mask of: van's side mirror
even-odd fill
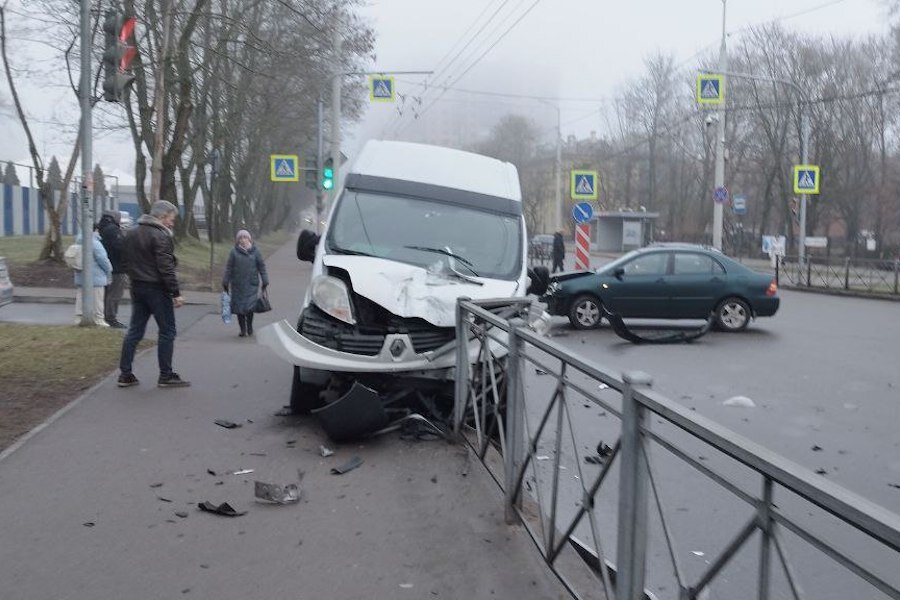
[[[619,281],[623,280],[625,272],[625,270],[623,267],[619,267],[614,270],[613,274]]]
[[[528,276],[530,280],[530,284],[525,294],[531,295],[532,294],[540,296],[544,294],[548,288],[550,276],[549,270],[543,266],[538,266],[528,270]]]
[[[296,253],[299,260],[309,262],[313,262],[315,258],[316,248],[318,244],[320,237],[319,235],[309,230],[304,230],[300,232],[297,243]]]

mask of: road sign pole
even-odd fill
[[[801,194],[800,209],[799,242],[798,255],[798,262],[801,269],[803,268],[805,257],[806,223],[807,193]],[[807,113],[801,99],[800,107],[801,113],[801,164],[807,165],[807,154],[809,127]]]
[[[81,218],[82,253],[82,286],[80,291],[82,302],[81,326],[95,326],[94,289],[92,285],[93,273],[93,217],[91,208],[93,187],[92,182],[92,118],[91,95],[91,3],[86,0],[81,1],[81,64],[80,71],[81,139],[81,155],[82,177],[81,187],[82,195]]]
[[[559,106],[556,106],[557,114],[556,149],[555,176],[555,185],[556,189],[555,202],[555,227],[554,231],[561,231],[563,226],[563,212],[561,172],[561,112]]]
[[[317,234],[321,234],[321,227],[324,199],[324,192],[320,175],[320,172],[324,164],[324,145],[323,141],[324,113],[324,103],[321,93],[317,101],[317,116],[318,120],[317,141],[316,182],[316,219],[315,230]]]
[[[335,195],[340,187],[340,176],[341,120],[341,92],[343,75],[340,70],[341,66],[342,41],[340,26],[339,12],[335,10],[335,22],[333,28],[333,63],[337,71],[332,77],[331,151],[334,185],[333,191]]]
[[[725,147],[725,119],[726,115],[725,111],[717,110],[718,117],[716,139],[715,188],[724,188],[725,182],[725,159],[724,155]],[[713,245],[717,250],[722,250],[723,218],[723,203],[714,201],[713,230]],[[727,70],[726,35],[725,26],[726,2],[723,0],[722,25],[722,34],[719,59],[719,72],[722,76],[722,86],[725,82],[724,74]],[[721,87],[720,94],[724,91]]]
[[[590,266],[590,223],[580,223],[576,225],[576,238],[575,261],[575,266],[576,270],[589,270]]]

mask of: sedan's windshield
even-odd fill
[[[520,273],[522,256],[522,228],[519,218],[456,205],[420,199],[346,190],[341,198],[330,225],[326,247],[329,252],[369,255],[429,268],[437,263],[466,275],[511,280],[516,279]]]

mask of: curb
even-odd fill
[[[16,294],[13,298],[14,303],[56,304],[68,304],[75,305],[75,297],[59,296],[44,296],[20,295]],[[195,301],[187,300],[184,305],[203,306],[216,306],[214,302]],[[119,304],[131,304],[130,299],[124,297]]]

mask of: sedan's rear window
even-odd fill
[[[674,268],[673,273],[676,275],[699,275],[724,274],[725,270],[719,263],[708,256],[703,254],[678,252],[674,256]]]

